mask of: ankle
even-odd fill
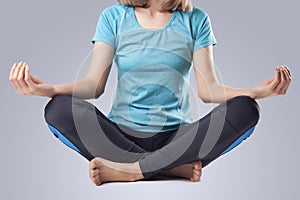
[[[130,177],[132,181],[134,181],[139,180],[144,178],[144,177],[140,168],[139,162],[134,162],[136,163],[131,163],[129,166],[131,169],[132,170],[131,177]]]
[[[133,182],[139,180],[143,179],[144,178],[142,174],[143,173],[133,173],[129,175],[129,180]]]
[[[118,168],[115,169],[120,172],[127,177],[128,181],[134,181],[139,180],[144,178],[143,174],[142,173],[138,162],[134,162],[136,163],[119,163]]]

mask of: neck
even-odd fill
[[[148,0],[148,2],[149,8],[147,8],[135,7],[136,10],[144,10],[142,11],[150,16],[154,16],[158,14],[162,14],[168,12],[166,11],[162,11],[158,10],[160,9],[159,3],[160,5],[161,0]]]

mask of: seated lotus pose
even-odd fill
[[[119,0],[113,5],[108,7],[101,12],[94,35],[91,41],[94,46],[89,68],[84,77],[66,84],[47,84],[37,77],[31,75],[29,66],[23,61],[14,64],[11,69],[9,78],[17,93],[23,95],[38,95],[50,98],[44,110],[45,121],[54,135],[66,145],[89,161],[89,175],[93,183],[98,186],[106,182],[123,181],[136,181],[160,175],[185,178],[193,182],[198,182],[202,174],[202,168],[234,148],[251,135],[259,120],[260,110],[257,99],[286,94],[291,81],[290,71],[286,65],[274,66],[274,75],[256,86],[249,88],[237,88],[224,85],[218,81],[213,60],[213,46],[217,43],[209,16],[204,10],[192,6],[190,0]],[[105,115],[87,100],[99,98],[104,92],[109,73],[113,62],[115,62],[118,72],[116,93],[109,114]],[[218,103],[206,116],[193,120],[189,100],[191,96],[189,82],[191,69],[193,69],[196,79],[197,95],[204,103]]]

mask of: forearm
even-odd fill
[[[87,78],[84,78],[77,81],[64,84],[59,84],[53,85],[53,96],[61,94],[69,95],[80,98],[85,99],[92,99],[97,98],[103,93],[98,90],[97,91],[96,85],[95,83]]]
[[[232,87],[219,83],[211,83],[213,84],[208,84],[204,93],[199,95],[202,100],[207,103],[220,103],[232,98],[238,96],[244,95],[249,96],[253,98],[254,97],[253,92],[251,88],[238,88]]]

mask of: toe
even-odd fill
[[[192,177],[195,182],[199,182],[200,180],[201,175],[198,175],[194,173],[193,177]]]
[[[94,182],[96,186],[100,186],[101,184],[101,183],[100,179],[98,179]]]
[[[94,159],[90,161],[89,166],[89,167],[91,170],[95,168],[96,166],[95,160],[96,161],[95,159]]]
[[[100,176],[99,175],[95,175],[97,176],[92,177],[92,181],[96,186],[97,184],[97,186],[101,184]]]
[[[200,176],[201,174],[201,170],[198,170],[194,169],[193,171],[194,175]]]
[[[194,164],[194,169],[200,170],[202,168],[202,164],[201,161],[196,161]]]
[[[98,176],[100,171],[98,171],[100,170],[96,168],[94,171],[93,169],[91,174],[93,178],[94,177]]]
[[[100,181],[96,181],[93,183],[97,186],[100,186],[101,184],[101,182]]]
[[[200,177],[196,176],[198,177],[195,177],[193,178],[195,182],[199,182],[200,181]]]

